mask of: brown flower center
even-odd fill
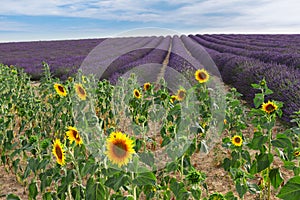
[[[138,97],[140,96],[140,93],[137,91],[135,91],[135,96]]]
[[[79,135],[77,131],[73,130],[72,131],[73,136],[75,139],[79,139]]]
[[[149,90],[150,86],[151,85],[147,84],[145,86],[145,90]]]
[[[126,154],[126,153],[128,150],[128,148],[126,144],[125,145],[125,141],[121,140],[117,141],[116,141],[113,146],[113,151],[115,156],[119,158],[123,158]]]
[[[274,111],[275,107],[271,104],[269,104],[266,106],[266,110],[271,112]]]
[[[63,154],[61,148],[57,145],[55,149],[56,154],[59,159],[62,159]]]
[[[85,95],[85,91],[82,87],[78,86],[78,90],[81,95]]]
[[[59,85],[58,88],[59,91],[63,93],[64,93],[64,88],[63,87]]]
[[[198,75],[199,79],[204,80],[205,80],[207,76],[206,75],[205,73],[202,72],[198,73]]]
[[[242,140],[238,137],[237,137],[234,139],[237,144],[239,144],[241,141]]]
[[[178,95],[179,98],[182,99],[185,97],[185,92],[184,91],[180,91]]]

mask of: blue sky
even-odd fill
[[[300,1],[296,0],[192,0],[184,2],[177,0],[102,0],[98,1],[94,0],[1,0],[0,13],[0,42],[15,41],[52,40],[86,38],[93,38],[122,36],[124,32],[129,31],[126,35],[151,34],[161,35],[178,33],[180,34],[211,33],[300,33]],[[157,27],[150,33],[141,30],[148,27]]]

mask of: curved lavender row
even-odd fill
[[[176,35],[174,35],[172,41],[172,45],[171,52],[168,65],[169,66],[177,71],[182,73],[183,72],[189,70],[195,71],[196,69],[203,68],[203,67],[198,60],[191,56],[185,47],[181,39]]]
[[[215,34],[214,37],[219,37],[217,38],[232,42],[238,42],[250,44],[257,46],[262,47],[279,48],[278,47],[284,48],[288,48],[299,49],[300,42],[300,35],[288,35],[288,38],[284,39],[284,38],[279,39],[275,36],[277,35],[271,35],[267,37],[264,37],[264,39],[260,39],[258,38],[256,39],[250,36],[248,37],[246,37],[242,35],[235,35],[219,34]],[[291,39],[289,38],[292,38],[299,39],[299,41]]]
[[[131,37],[129,38],[114,38],[108,39],[104,41],[99,45],[93,49],[82,63],[80,68],[84,74],[93,74],[98,79],[100,79],[103,74],[110,64],[121,55],[125,54],[131,51],[142,47],[150,41],[153,40],[153,37]]]
[[[102,79],[108,79],[114,72],[119,70],[123,68],[123,66],[125,66],[130,63],[133,62],[149,53],[151,51],[157,46],[159,45],[159,44],[163,39],[163,37],[161,36],[159,37],[153,37],[152,39],[142,46],[140,46],[132,51],[131,51],[120,56],[110,64],[106,70],[104,72],[101,78]]]
[[[251,83],[258,83],[264,76],[268,84],[268,87],[274,91],[274,94],[268,96],[268,99],[273,99],[284,102],[283,113],[283,120],[288,121],[290,120],[290,116],[294,111],[298,111],[300,108],[300,70],[289,67],[285,65],[281,65],[266,63],[254,59],[241,56],[237,56],[229,53],[221,53],[214,50],[207,49],[208,53],[212,56],[218,67],[219,66],[222,77],[225,83],[230,84],[237,88],[239,92],[243,94],[246,101],[252,104],[254,96],[258,91],[251,88]]]
[[[266,44],[266,40],[267,41],[271,43],[276,44],[279,42],[290,43],[295,44],[299,44],[300,42],[300,34],[296,34],[282,35],[278,34],[272,35],[261,35],[253,34],[255,35],[247,34],[223,34],[225,37],[233,39],[239,39],[248,41],[259,42],[257,43],[261,42],[265,44]]]
[[[109,79],[110,82],[114,84],[116,83],[119,77],[123,74],[136,67],[147,64],[150,64],[149,67],[151,67],[151,62],[156,68],[158,63],[159,64],[163,65],[162,64],[165,59],[169,49],[171,41],[171,37],[170,36],[166,36],[168,37],[163,38],[162,42],[145,56],[141,58],[122,67],[122,69],[120,69],[112,74],[112,75]]]
[[[209,73],[218,77],[220,77],[220,75],[219,71],[214,62],[210,56],[205,49],[205,48],[200,45],[189,37],[184,35],[183,34],[180,38],[184,44],[185,48],[189,51],[194,58],[198,60],[198,62],[202,64],[204,67]]]
[[[57,77],[61,78],[65,78],[74,73],[79,67],[81,63],[88,53],[96,46],[105,39],[86,39],[84,40],[76,40],[54,41],[23,42],[7,43],[0,43],[0,62],[7,65],[14,65],[18,67],[23,68],[25,72],[31,75],[33,80],[38,80],[42,75],[42,62],[44,61],[48,63],[52,72],[58,75]]]
[[[268,51],[282,53],[294,53],[298,51],[300,52],[300,48],[299,50],[285,46],[286,47],[266,47],[254,45],[250,43],[248,43],[244,41],[243,42],[238,40],[234,41],[230,41],[225,39],[226,38],[221,38],[217,35],[202,35],[198,37],[200,37],[203,39],[208,41],[211,42],[232,47],[240,48],[251,51]]]
[[[191,35],[189,36],[200,44],[206,47],[211,48],[218,51],[222,53],[232,53],[232,54],[245,56],[251,58],[255,58],[260,60],[264,62],[276,63],[280,64],[284,64],[291,67],[300,68],[300,55],[298,54],[285,54],[268,52],[260,51],[250,51],[240,48],[233,47],[229,47],[225,45],[209,42],[203,39],[198,35],[196,36]]]

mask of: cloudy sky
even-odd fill
[[[143,31],[146,27],[156,27],[149,34],[154,35],[168,34],[213,33],[300,33],[300,1],[296,0],[190,0],[185,2],[177,0],[1,0],[0,13],[0,42],[11,41],[46,40],[107,37],[140,34],[147,34],[147,29]]]

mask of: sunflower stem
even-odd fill
[[[271,183],[269,174],[271,169],[271,168],[270,164],[269,167],[267,169],[267,175],[268,179],[266,180],[268,180],[267,185],[268,183],[267,187],[268,185],[268,198],[266,199],[270,200],[271,190]],[[271,147],[272,133],[272,129],[271,127],[268,131],[268,153],[270,156],[271,152]]]
[[[184,158],[184,154],[181,158],[181,179],[183,182],[183,170],[184,166],[183,168]]]
[[[136,187],[136,185],[132,184],[133,190],[133,192],[134,200],[137,200]],[[134,177],[134,172],[131,173],[132,177],[132,180],[134,180],[135,176]]]

